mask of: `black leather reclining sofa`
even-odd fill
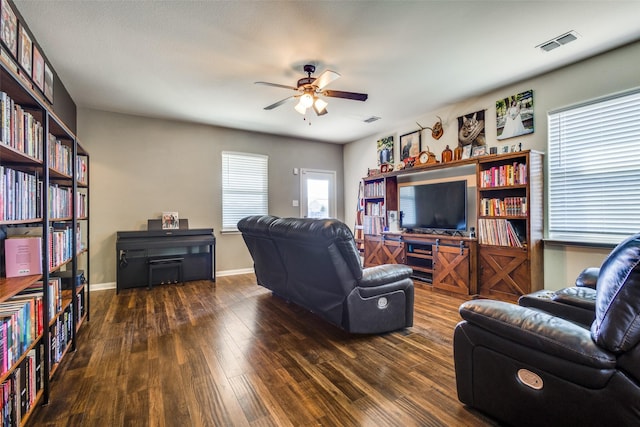
[[[271,216],[250,216],[239,221],[238,227],[253,259],[258,284],[269,289],[276,295],[301,306],[348,332],[367,334],[382,333],[413,326],[414,285],[410,277],[412,269],[404,265],[382,265],[363,269],[352,232],[344,223],[333,219],[283,218]]]
[[[577,312],[575,301],[564,304],[558,299],[535,296],[526,301],[527,307],[498,301],[480,300],[466,302],[459,308],[463,320],[456,326],[454,334],[454,356],[458,396],[460,401],[490,415],[503,423],[516,426],[640,426],[640,233],[627,239],[617,246],[598,269],[592,269],[581,280],[588,282],[597,274],[595,289],[584,292],[585,287],[568,288],[568,294],[582,306]],[[594,302],[593,311],[589,313],[589,300]],[[590,324],[584,324],[590,315],[594,318]]]

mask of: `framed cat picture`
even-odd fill
[[[458,118],[458,130],[459,128],[458,137],[459,145],[463,146],[470,145],[485,145],[486,140],[485,137],[485,110],[482,110],[459,117]]]

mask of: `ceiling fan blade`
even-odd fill
[[[346,99],[362,101],[366,101],[368,98],[367,94],[351,92],[339,91],[330,90],[322,91],[322,95],[330,97],[342,98]]]
[[[258,82],[254,82],[254,84],[258,84],[276,87],[282,88],[295,90],[295,91],[299,90],[297,88],[292,86],[279,84],[267,82],[257,81]]]
[[[266,107],[265,106],[264,110],[271,110],[283,104],[296,97],[297,96],[290,96]]]
[[[330,70],[325,70],[322,74],[321,73],[311,85],[317,86],[318,90],[322,90],[326,86],[337,79],[342,76],[338,73]]]

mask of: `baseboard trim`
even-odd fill
[[[254,273],[254,269],[252,268],[246,268],[244,269],[240,269],[230,270],[220,271],[216,272],[216,276],[221,277],[226,276],[230,276],[243,274]]]
[[[246,268],[244,269],[239,269],[220,271],[216,272],[216,277],[220,277],[238,275],[245,274],[254,273],[254,268]],[[93,284],[89,287],[91,291],[96,291],[116,289],[116,282],[107,282],[105,283]]]
[[[106,282],[108,283],[92,284],[90,287],[90,291],[100,291],[105,290],[116,289],[116,282]]]

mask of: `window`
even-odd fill
[[[549,239],[591,243],[617,243],[630,235],[640,231],[640,89],[549,113]]]
[[[268,211],[268,156],[247,153],[229,152],[224,151],[222,155],[222,231],[237,231],[237,222],[244,217],[251,215],[266,215]]]

